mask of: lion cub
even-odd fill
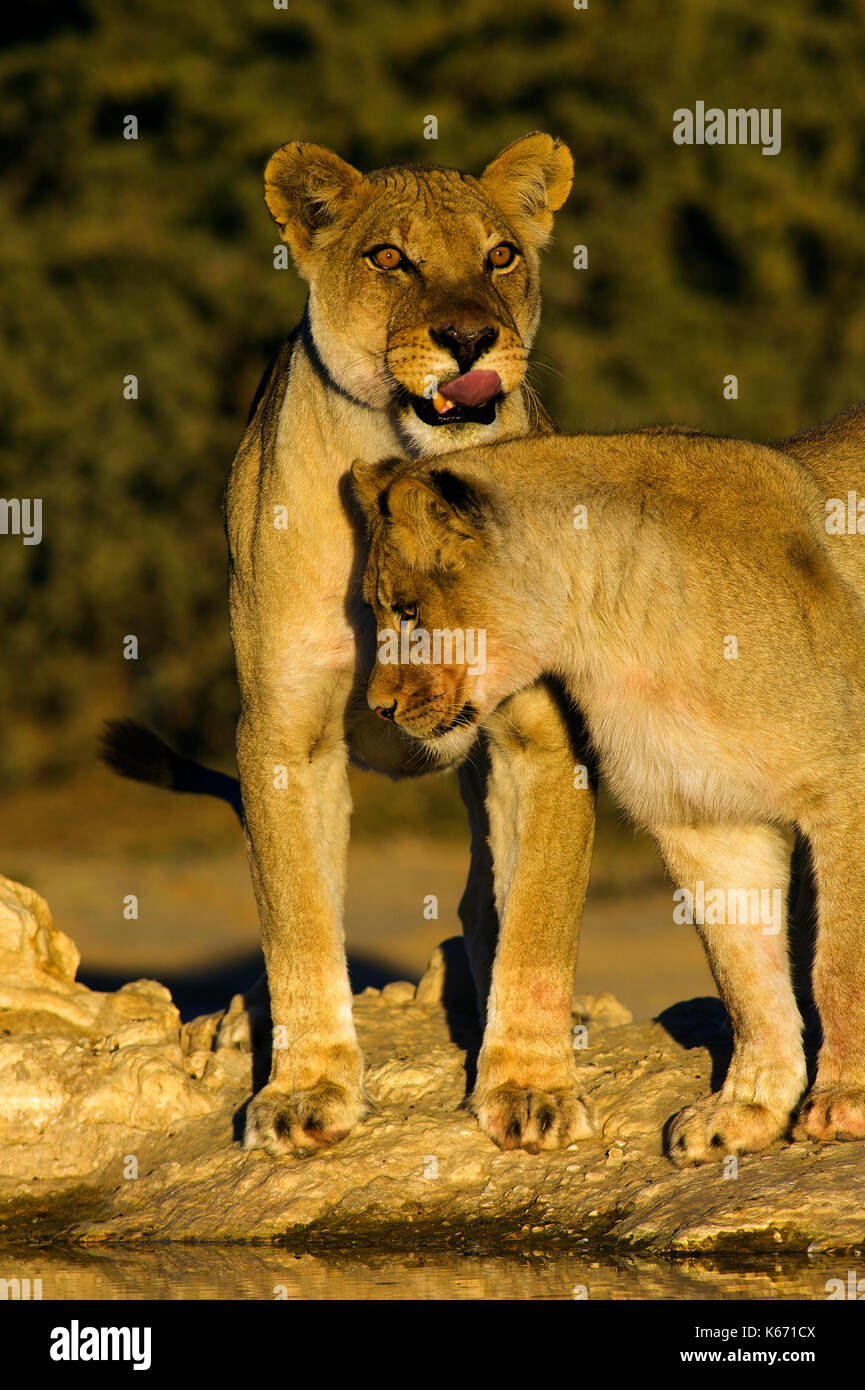
[[[547,672],[559,677],[584,715],[608,782],[627,811],[653,834],[701,937],[734,1031],[734,1053],[723,1088],[671,1118],[666,1133],[669,1156],[682,1165],[760,1149],[784,1133],[807,1084],[800,1019],[793,993],[786,943],[786,907],[792,834],[797,827],[810,841],[820,907],[813,982],[823,1035],[816,1081],[799,1109],[793,1137],[821,1140],[865,1138],[865,609],[846,557],[839,561],[825,523],[825,497],[788,440],[779,450],[672,429],[620,435],[519,439],[424,462],[355,463],[353,479],[372,539],[364,592],[376,615],[380,649],[368,691],[371,708],[431,745],[457,725],[478,723],[509,694]]]

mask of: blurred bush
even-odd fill
[[[44,540],[38,547],[0,539],[0,576],[6,620],[0,677],[1,769],[8,782],[61,772],[91,757],[102,716],[133,713],[168,733],[184,750],[230,760],[235,694],[227,623],[220,501],[226,475],[259,374],[303,307],[303,288],[293,273],[273,269],[275,234],[261,199],[261,170],[269,151],[290,137],[327,143],[362,168],[421,158],[478,172],[503,144],[535,127],[563,136],[573,148],[578,175],[545,267],[545,314],[534,380],[563,428],[610,428],[670,419],[760,439],[794,430],[859,398],[865,354],[865,124],[861,11],[855,0],[763,0],[608,0],[578,12],[565,0],[465,0],[454,14],[434,0],[317,1],[276,11],[268,1],[33,0],[7,13],[0,65],[0,463],[3,495],[44,498]],[[709,105],[782,108],[784,146],[776,158],[742,147],[675,147],[672,112],[701,98]],[[739,376],[739,401],[722,399],[722,378]],[[589,270],[574,270],[571,247],[588,245]],[[123,661],[123,637],[139,636],[139,660]],[[421,138],[426,114],[438,116],[438,142]],[[138,376],[139,400],[123,400],[123,377]],[[139,140],[121,138],[127,114],[139,117]]]

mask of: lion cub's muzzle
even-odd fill
[[[369,703],[374,713],[380,718],[398,725],[414,737],[425,739],[437,739],[460,727],[474,723],[477,716],[471,704],[463,699],[461,692],[462,681],[456,679],[454,683],[433,687],[424,682],[415,690],[374,690],[374,680],[370,686]]]
[[[377,707],[374,712],[379,717],[397,724],[415,738],[431,740],[439,739],[459,728],[470,726],[476,721],[476,712],[468,702],[454,715],[451,703],[427,702],[420,707],[407,710],[399,710],[395,701],[389,706]]]

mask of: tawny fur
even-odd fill
[[[865,492],[865,407],[859,406],[823,426],[770,448],[673,429],[604,436],[549,437],[505,443],[423,463],[356,464],[356,488],[373,536],[365,590],[381,631],[409,610],[411,627],[485,630],[487,667],[377,664],[369,688],[370,705],[392,707],[397,723],[434,747],[446,717],[489,720],[499,703],[545,672],[559,678],[582,711],[606,776],[625,809],[655,836],[676,884],[697,896],[698,884],[742,897],[745,920],[701,924],[700,933],[733,1027],[735,1051],[723,1089],[671,1119],[668,1150],[676,1162],[698,1162],[764,1147],[786,1131],[806,1083],[800,1019],[792,992],[783,916],[768,929],[750,894],[769,891],[786,904],[793,831],[808,836],[819,895],[813,990],[824,1034],[816,1079],[799,1112],[795,1135],[814,1139],[865,1138],[865,873],[860,852],[865,834],[865,538],[827,533],[827,500]]]
[[[363,1064],[354,1029],[343,939],[343,902],[349,819],[348,758],[397,776],[461,763],[460,779],[472,826],[472,865],[461,912],[482,1013],[493,981],[474,1102],[486,1131],[502,1146],[550,1147],[565,1144],[589,1127],[564,1018],[570,997],[594,825],[593,793],[576,798],[561,790],[579,753],[579,728],[551,682],[542,681],[505,704],[483,731],[456,728],[430,761],[416,742],[371,715],[365,698],[375,636],[360,593],[365,550],[364,529],[346,487],[353,458],[407,452],[418,457],[551,427],[525,382],[526,360],[539,319],[539,254],[570,185],[573,164],[563,144],[536,133],[512,144],[477,179],[449,169],[409,166],[363,175],[326,149],[296,142],[276,151],[265,172],[267,203],[310,289],[305,328],[281,350],[235,460],[226,496],[231,622],[241,700],[237,747],[250,862],[260,915],[275,1034],[271,1081],[249,1104],[245,1143],[276,1153],[308,1154],[345,1136],[364,1113]],[[460,368],[431,333],[455,322],[494,326],[497,337],[476,365],[499,372],[504,392],[493,424],[425,425],[406,397],[423,393],[431,377],[451,380]],[[366,253],[382,244],[399,246],[412,270],[377,271]],[[490,270],[486,253],[503,238],[518,247],[517,260],[504,271]],[[563,825],[569,833],[553,867],[540,851]],[[534,1006],[534,981],[546,980],[556,1019]]]

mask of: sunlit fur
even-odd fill
[[[276,1037],[270,1082],[248,1106],[245,1143],[275,1154],[312,1154],[347,1135],[364,1112],[363,1063],[354,1028],[342,928],[349,818],[348,758],[397,777],[456,762],[472,828],[471,877],[460,909],[485,1032],[474,1095],[480,1124],[502,1147],[561,1148],[587,1129],[589,1113],[579,1093],[568,1024],[576,946],[594,825],[594,797],[555,796],[548,787],[564,782],[575,759],[571,714],[547,681],[519,694],[484,729],[456,728],[431,759],[424,745],[371,714],[365,696],[376,636],[360,590],[366,538],[347,484],[353,458],[449,451],[499,435],[513,437],[551,428],[523,377],[539,314],[539,254],[571,184],[572,160],[564,144],[538,132],[513,142],[476,178],[452,169],[410,165],[363,175],[329,150],[305,143],[286,144],[267,164],[266,201],[309,289],[307,328],[281,350],[237,454],[226,496],[232,634],[241,698],[237,748],[253,883],[258,901]],[[498,372],[504,389],[492,424],[423,425],[407,397],[425,390],[428,376],[454,378],[462,367],[430,334],[452,323],[492,326],[496,337],[473,365]],[[583,852],[563,854],[546,892],[544,917],[537,919],[539,844],[564,824]],[[379,242],[403,248],[412,268],[382,271],[365,254]],[[504,238],[520,250],[512,268],[489,267],[486,252]]]
[[[487,667],[482,674],[461,673],[459,698],[486,719],[501,700],[545,672],[557,673],[584,714],[607,780],[627,811],[654,835],[679,886],[775,890],[786,903],[792,831],[809,836],[817,877],[819,927],[813,983],[824,1035],[816,1081],[800,1112],[797,1135],[818,1139],[865,1137],[865,750],[865,540],[826,534],[826,501],[865,491],[865,407],[860,406],[817,429],[769,448],[672,429],[606,436],[552,437],[494,445],[428,464],[395,463],[389,473],[356,465],[357,486],[374,532],[365,589],[382,627],[393,594],[442,626],[464,622],[487,630]],[[804,1060],[783,931],[767,933],[759,921],[703,927],[701,934],[735,1031],[734,1057],[723,1090],[672,1120],[667,1138],[673,1160],[692,1163],[765,1146],[785,1131],[805,1085]],[[435,737],[413,722],[412,692],[420,677],[415,666],[376,670],[369,693],[377,701],[384,683],[398,719],[417,736]],[[575,507],[586,508],[587,527],[574,527]]]

